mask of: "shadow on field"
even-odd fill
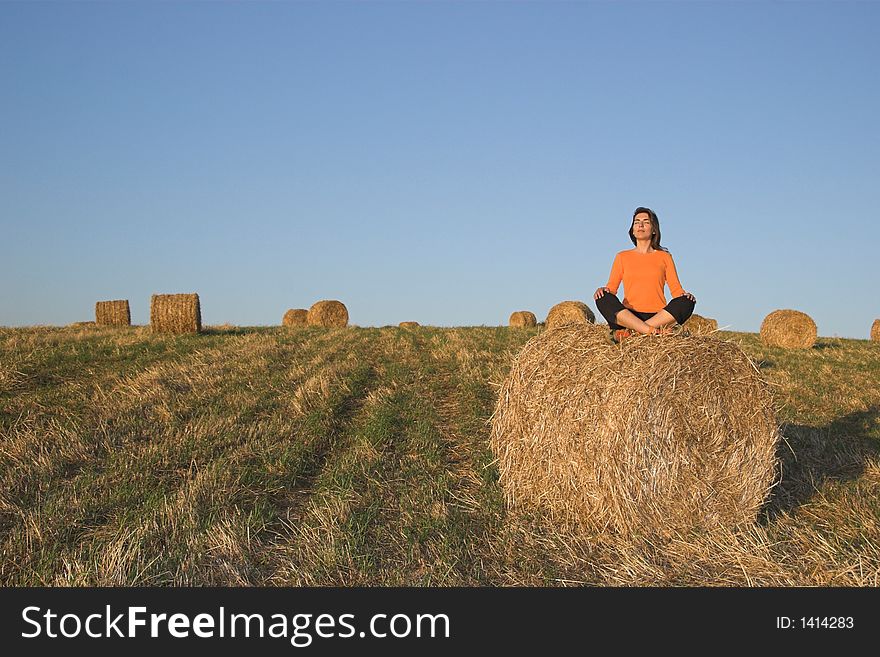
[[[817,350],[834,349],[840,349],[844,347],[842,344],[833,342],[823,342],[819,341],[814,344],[812,348]]]
[[[781,428],[782,440],[777,451],[781,479],[761,513],[761,524],[769,522],[782,513],[789,512],[806,503],[820,490],[827,481],[849,481],[857,479],[864,473],[866,459],[880,455],[880,407],[872,407],[865,411],[851,413],[836,419],[826,426],[815,427],[784,423]]]
[[[203,327],[201,333],[204,335],[229,335],[238,336],[245,335],[257,332],[253,328],[243,327],[235,327],[213,326],[211,327]]]

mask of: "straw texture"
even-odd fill
[[[802,349],[814,347],[817,336],[817,327],[814,321],[808,314],[795,310],[786,309],[773,311],[765,317],[760,328],[760,339],[764,345],[791,349],[796,348]]]
[[[311,326],[334,327],[343,327],[347,326],[349,317],[347,309],[345,305],[339,301],[335,300],[323,300],[317,302],[310,307],[307,314],[307,324]]]
[[[717,320],[704,317],[697,314],[692,314],[690,318],[685,323],[685,327],[691,335],[705,335],[713,333],[718,330],[718,324]]]
[[[288,309],[284,315],[282,321],[282,326],[303,326],[307,325],[307,320],[308,310],[304,309]]]
[[[548,313],[545,323],[546,328],[548,329],[573,323],[580,324],[595,323],[595,317],[591,309],[584,303],[580,301],[563,301],[552,307]]]
[[[514,327],[535,327],[537,324],[536,316],[531,311],[516,311],[511,314],[509,318],[509,326]]]
[[[102,326],[131,326],[129,300],[113,300],[111,301],[97,301],[95,307],[95,314],[96,318],[95,323]]]
[[[174,334],[199,333],[202,328],[201,323],[200,302],[198,294],[155,294],[151,296],[150,313],[150,325],[153,333],[170,333]]]
[[[779,436],[771,396],[752,363],[737,345],[712,338],[679,335],[634,337],[617,347],[608,344],[601,327],[572,324],[539,334],[522,348],[500,390],[491,423],[490,445],[497,458],[501,484],[510,509],[542,513],[557,527],[593,533],[608,531],[623,535],[650,535],[696,527],[735,526],[753,522],[772,485],[776,470],[776,452]]]

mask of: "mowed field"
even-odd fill
[[[880,577],[880,343],[821,337],[813,349],[795,351],[763,347],[756,334],[720,332],[717,337],[738,343],[755,362],[773,390],[784,440],[779,449],[782,477],[755,525],[747,530],[651,539],[561,535],[537,519],[508,515],[488,439],[496,392],[518,350],[540,330],[499,327],[437,328],[355,328],[209,327],[202,335],[152,335],[147,327],[0,328],[0,585],[476,585],[782,585],[878,586]]]

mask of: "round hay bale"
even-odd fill
[[[131,326],[129,300],[113,300],[111,301],[102,301],[96,302],[95,309],[95,313],[96,317],[95,324],[102,326]]]
[[[880,342],[880,319],[875,319],[872,325],[870,335],[870,339],[876,342]]]
[[[195,333],[200,333],[202,329],[200,307],[200,302],[198,294],[155,294],[151,296],[150,313],[150,325],[153,333],[170,333],[174,334]]]
[[[557,304],[551,308],[545,321],[546,328],[549,329],[573,323],[578,324],[595,323],[595,317],[591,309],[584,303],[580,301],[564,301]]]
[[[400,322],[398,326],[402,328],[415,328],[420,326],[421,325],[417,322],[413,321],[403,321],[405,322]]]
[[[686,320],[684,328],[686,328],[691,335],[706,335],[718,331],[718,324],[717,320],[703,317],[703,316],[696,314],[692,314],[690,318]]]
[[[349,318],[346,306],[341,302],[334,300],[322,300],[313,304],[308,311],[307,316],[307,325],[311,326],[334,327],[346,327]]]
[[[304,309],[288,309],[284,315],[282,321],[282,326],[305,326],[307,323],[308,310]]]
[[[509,326],[514,327],[533,327],[537,326],[537,320],[535,314],[529,311],[516,311],[511,314],[509,318]]]
[[[616,347],[609,344],[602,328],[574,324],[547,331],[531,339],[517,356],[501,388],[492,418],[490,445],[497,458],[501,484],[510,509],[543,512],[559,527],[591,532],[614,531],[624,535],[658,535],[694,527],[733,526],[753,522],[774,481],[779,434],[770,393],[746,354],[735,344],[707,337],[685,336],[637,336]]]
[[[760,338],[763,344],[769,346],[787,348],[811,348],[815,344],[817,336],[817,328],[813,319],[803,312],[787,309],[773,311],[765,317],[760,328]]]

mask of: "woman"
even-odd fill
[[[696,299],[693,295],[685,291],[680,284],[671,254],[660,244],[661,236],[658,217],[650,208],[640,207],[635,210],[629,235],[636,248],[619,252],[615,258],[607,285],[596,290],[594,297],[598,309],[608,323],[615,341],[619,342],[635,333],[644,334],[664,334],[670,332],[669,326],[676,322],[682,326],[693,313]],[[616,294],[621,281],[624,285],[625,297],[621,303]],[[673,298],[667,305],[663,285],[668,285]]]

